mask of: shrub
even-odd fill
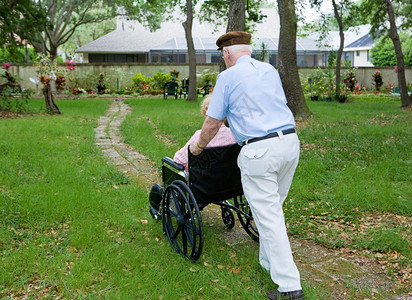
[[[374,74],[372,76],[372,85],[374,85],[375,89],[376,92],[380,91],[381,86],[382,88],[383,83],[383,79],[382,75],[379,70],[376,70]]]
[[[198,87],[202,87],[207,85],[211,85],[214,86],[216,82],[216,77],[217,79],[218,72],[214,71],[210,71],[209,69],[205,69],[201,74],[198,74],[199,78],[197,84],[198,82]]]
[[[140,72],[132,76],[132,80],[135,87],[140,88],[144,85],[146,81],[146,77],[141,73]]]
[[[0,110],[21,113],[25,113],[28,109],[28,100],[32,93],[32,91],[28,90],[23,90],[21,89],[17,90],[13,87],[9,86],[1,90],[0,95]]]
[[[99,77],[96,87],[98,94],[102,94],[105,93],[106,87],[105,81],[105,77],[103,73],[101,73],[100,72]]]
[[[160,71],[153,75],[154,83],[152,86],[152,88],[163,89],[165,84],[170,81],[172,80],[172,76],[169,74],[163,71]]]
[[[356,83],[356,76],[354,71],[353,70],[349,70],[344,79],[344,82],[345,84],[350,90],[352,92],[354,91]]]

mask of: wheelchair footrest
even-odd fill
[[[159,211],[154,208],[150,205],[149,207],[149,211],[153,219],[158,220],[162,219],[161,218],[161,215]]]

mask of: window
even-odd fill
[[[369,62],[370,61],[369,50],[367,50],[367,61]]]
[[[218,54],[212,54],[211,57],[211,62],[214,63],[219,63],[221,58],[222,57],[220,53]]]
[[[305,66],[307,65],[306,62],[306,57],[303,55],[297,55],[297,65],[301,67],[301,66]]]
[[[360,51],[358,51],[360,50],[356,51],[356,56],[360,56]]]

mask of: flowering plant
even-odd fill
[[[351,92],[352,91],[353,91],[355,87],[356,81],[356,76],[354,72],[355,71],[350,70],[346,75],[346,77],[344,79],[345,87],[349,88]]]
[[[75,64],[76,64],[74,60],[66,60],[66,69],[73,70],[74,70],[75,66]]]
[[[6,70],[8,70],[10,67],[10,62],[9,64],[8,62],[4,64],[3,68]]]

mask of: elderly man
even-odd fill
[[[301,286],[299,272],[294,262],[286,230],[282,206],[290,187],[294,173],[298,163],[300,147],[299,140],[295,131],[295,124],[293,116],[288,106],[279,75],[273,66],[251,58],[250,34],[242,31],[227,32],[219,38],[216,43],[223,56],[227,69],[219,74],[199,139],[190,145],[191,152],[196,155],[200,154],[219,129],[226,116],[233,134],[239,145],[243,146],[238,157],[238,164],[241,171],[242,184],[245,196],[249,202],[259,233],[260,246],[259,253],[259,260],[262,267],[269,271],[272,279],[278,286],[278,290],[270,290],[267,295],[271,299],[305,299]]]

